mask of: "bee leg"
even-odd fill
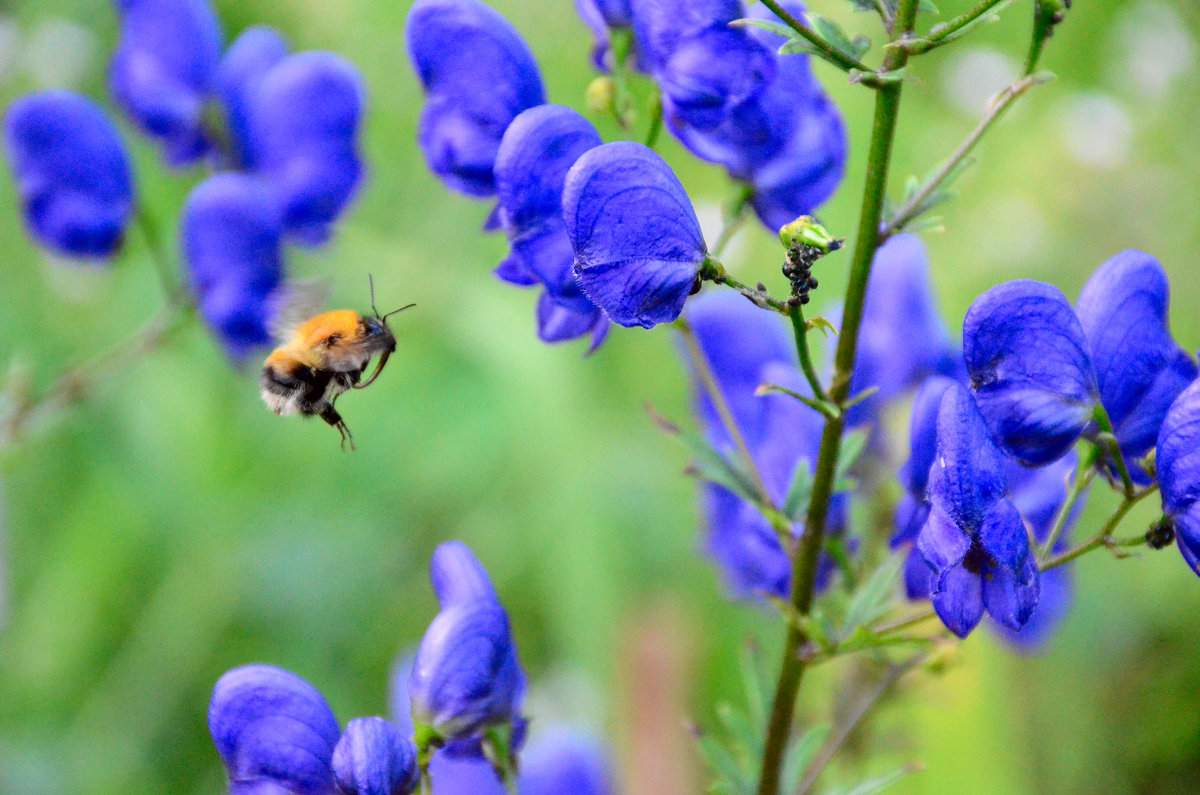
[[[353,440],[352,435],[344,421],[331,403],[320,412],[319,416],[326,422],[337,429],[341,436],[341,446],[344,451],[348,441],[351,451],[356,450]]]

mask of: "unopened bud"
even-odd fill
[[[585,103],[589,111],[596,113],[606,113],[614,111],[617,94],[617,86],[614,80],[608,76],[598,76],[588,86],[585,93]]]
[[[833,237],[824,226],[816,221],[810,216],[801,216],[794,221],[782,227],[779,232],[781,244],[786,248],[801,245],[817,249],[826,254],[841,248],[842,241]]]

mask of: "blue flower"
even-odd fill
[[[1180,551],[1190,567],[1200,576],[1200,472],[1200,379],[1186,388],[1170,406],[1158,435],[1156,450],[1156,462],[1157,476],[1161,491],[1163,513],[1169,525],[1174,531]]]
[[[142,131],[160,143],[167,161],[173,165],[187,165],[210,152],[212,143],[204,124],[204,116],[221,52],[222,36],[218,21],[208,0],[116,0],[115,4],[120,17],[121,38],[111,66],[110,87],[117,101]]]
[[[1043,465],[1063,456],[1092,422],[1099,395],[1085,333],[1070,305],[1056,287],[1032,280],[1017,280],[994,287],[978,298],[968,311],[963,326],[964,358],[979,409],[997,440],[1021,462],[1031,466]]]
[[[447,742],[468,738],[489,727],[512,722],[518,715],[525,684],[505,612],[497,599],[485,572],[466,546],[458,542],[446,542],[436,549],[431,564],[431,576],[442,609],[429,627],[417,653],[409,685],[414,721],[430,727]]]
[[[406,795],[416,789],[419,779],[415,745],[395,726],[382,718],[373,717],[351,720],[334,748],[331,764],[336,785],[342,795]]]
[[[563,196],[563,213],[575,256],[575,272],[585,293],[619,325],[647,327],[677,319],[708,254],[695,212],[681,184],[662,158],[645,146],[632,142],[615,142],[594,148],[583,154],[567,174]]]
[[[546,342],[568,340],[591,332],[595,348],[603,338],[609,325],[606,315],[582,293],[573,271],[574,255],[563,218],[562,201],[563,184],[568,170],[584,152],[601,144],[601,139],[589,122],[573,110],[558,105],[542,105],[520,113],[505,133],[494,164],[500,222],[513,248],[510,255],[496,272],[504,279],[525,285],[530,279],[542,282],[546,290],[538,304],[538,335]]]
[[[611,65],[606,62],[610,45],[610,29],[629,28],[632,24],[632,15],[630,7],[630,0],[576,0],[576,7],[582,19],[594,33],[596,45],[593,51],[593,62],[596,68],[607,71]]]
[[[1085,285],[1075,308],[1090,347],[1101,399],[1112,423],[1124,457],[1130,462],[1131,474],[1142,484],[1150,483],[1150,477],[1134,462],[1152,449],[1169,406],[1198,373],[1195,361],[1171,336],[1167,322],[1169,283],[1162,266],[1150,255],[1136,251],[1124,251],[1101,265]]]
[[[819,414],[790,396],[775,394],[759,396],[754,393],[762,382],[772,382],[804,393],[807,389],[798,371],[787,328],[779,317],[759,310],[734,292],[705,295],[689,309],[688,318],[724,398],[755,461],[772,502],[782,506],[799,467],[814,468],[823,424]],[[702,494],[707,523],[706,550],[720,567],[732,591],[738,596],[787,595],[790,586],[791,562],[775,530],[756,507],[721,486],[706,483]],[[727,455],[736,456],[734,445],[707,395],[698,390],[697,408],[706,438]],[[838,495],[832,502],[828,523],[831,534],[842,531],[845,520],[845,498]],[[823,556],[818,569],[818,588],[824,588],[833,572],[832,561]]]
[[[501,15],[477,0],[417,0],[408,14],[405,30],[409,53],[427,95],[417,137],[431,170],[451,188],[472,196],[486,197],[495,193],[493,168],[500,141],[508,125],[521,111],[544,103],[544,93],[536,62],[521,36]]]
[[[256,348],[270,342],[269,326],[275,309],[276,294],[282,279],[281,239],[282,219],[274,194],[268,186],[252,177],[235,173],[223,173],[209,178],[194,189],[183,209],[180,234],[191,283],[202,316],[234,358],[243,358]]]
[[[229,134],[232,150],[229,154],[232,162],[245,169],[254,169],[257,160],[251,128],[250,115],[256,100],[256,94],[268,72],[287,57],[289,49],[287,43],[276,30],[263,26],[254,26],[245,30],[230,46],[220,62],[215,78],[215,90],[225,108],[225,119]]]
[[[706,106],[711,112],[700,116],[688,111],[694,103],[665,103],[665,117],[670,130],[699,158],[723,165],[734,179],[748,184],[750,202],[763,223],[774,230],[820,206],[835,191],[844,171],[848,145],[842,118],[811,73],[806,55],[774,55],[784,39],[763,29],[738,29],[735,36],[709,34],[707,38],[696,38],[695,29],[706,20],[719,20],[721,25],[745,14],[739,3],[717,2],[701,3],[688,14],[671,3],[634,3],[634,18],[640,46],[649,41],[658,61],[654,74],[669,95],[672,84],[699,85],[721,95],[726,101],[720,107],[710,98]],[[681,81],[668,70],[673,56],[700,69],[716,63],[737,62],[750,78],[722,86],[711,81]],[[775,19],[769,11],[757,6],[749,16],[765,19]],[[797,16],[804,12],[797,3],[783,4]],[[768,60],[756,67],[763,54]]]
[[[851,427],[875,420],[881,406],[933,375],[960,377],[962,369],[961,357],[939,314],[931,280],[925,248],[917,236],[900,234],[881,246],[875,255],[864,307],[851,390],[856,393],[875,386],[880,391],[848,411],[847,424]]]
[[[253,171],[269,183],[277,195],[283,214],[284,231],[307,245],[318,245],[330,237],[330,227],[354,196],[364,170],[357,148],[362,118],[365,89],[356,68],[340,56],[327,52],[307,52],[285,57],[262,75],[246,109],[248,135],[244,151],[250,152]]]
[[[523,755],[518,787],[522,795],[611,795],[615,790],[608,771],[608,762],[605,751],[595,739],[579,731],[557,726],[546,728],[529,746]]]
[[[4,121],[4,145],[11,167],[26,226],[33,237],[52,251],[68,256],[86,258],[108,258],[121,246],[134,203],[130,161],[116,129],[100,107],[90,100],[68,92],[54,91],[29,95],[13,102]]]
[[[929,475],[930,511],[916,543],[933,574],[931,599],[935,610],[949,629],[963,638],[978,624],[985,610],[999,622],[1017,630],[1027,623],[1038,602],[1038,570],[1020,514],[1007,497],[1007,458],[994,442],[971,394],[957,384],[946,389],[937,418],[937,454]]]
[[[330,764],[340,733],[336,718],[319,692],[302,679],[286,671],[268,665],[252,665],[235,669],[222,676],[215,686],[208,712],[209,730],[229,777],[231,795],[272,792],[300,795],[330,795],[334,784]]]

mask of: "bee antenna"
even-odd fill
[[[369,273],[368,275],[369,281],[369,285],[371,308],[374,315],[379,319],[380,316],[376,307],[374,288],[373,275]]]
[[[415,302],[410,304],[399,308],[388,313],[381,318],[384,322],[389,317],[400,312],[405,310],[416,306]]]

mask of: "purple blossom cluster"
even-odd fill
[[[436,549],[431,562],[431,579],[441,607],[414,656],[396,666],[391,720],[372,716],[351,720],[343,730],[319,691],[292,673],[267,665],[249,665],[229,671],[216,683],[208,712],[209,731],[228,773],[230,795],[274,793],[296,795],[403,795],[416,791],[421,775],[421,755],[429,754],[427,764],[436,795],[502,795],[506,790],[488,756],[487,734],[499,728],[510,732],[513,752],[525,745],[526,721],[520,713],[526,685],[505,611],[483,567],[464,544],[449,541]],[[564,726],[542,731],[525,752],[519,784],[522,795],[546,795],[568,792],[578,795],[609,795],[612,791],[604,751],[593,738]]]
[[[280,302],[286,242],[315,247],[328,241],[334,224],[358,192],[365,171],[358,148],[366,91],[356,67],[330,51],[292,53],[279,33],[266,27],[249,27],[224,51],[220,24],[208,0],[117,0],[120,40],[109,71],[111,95],[137,129],[158,145],[167,164],[178,169],[202,162],[216,172],[194,188],[180,216],[180,236],[192,291],[202,315],[232,357],[240,358],[270,341],[269,327]],[[67,91],[33,94],[15,102],[5,118],[4,141],[28,228],[37,241],[56,254],[92,260],[110,259],[120,248],[137,207],[130,159],[116,127],[100,105]]]

